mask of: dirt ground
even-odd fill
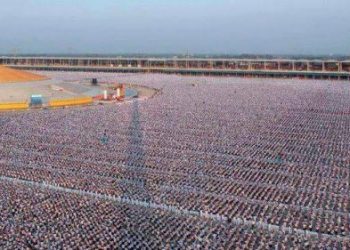
[[[46,77],[24,71],[12,69],[7,67],[3,66],[0,65],[0,84],[5,83],[11,83],[26,82],[44,80],[48,78]]]

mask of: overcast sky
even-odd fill
[[[0,0],[0,53],[11,53],[16,48],[21,53],[187,53],[218,53],[239,54],[243,53],[274,54],[350,54],[350,0],[59,0]]]

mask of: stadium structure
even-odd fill
[[[289,78],[293,77],[313,79],[329,79],[350,80],[350,61],[332,60],[304,60],[300,59],[296,60],[288,59],[238,59],[182,58],[120,58],[76,57],[19,57],[15,56],[11,57],[0,57],[0,64],[27,70],[55,70],[64,71],[68,70],[81,71],[108,72],[131,72],[170,73],[200,75],[223,75],[244,76],[249,77],[253,76],[264,77],[284,77]]]

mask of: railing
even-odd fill
[[[49,107],[63,107],[67,106],[86,105],[94,103],[92,97],[75,97],[77,98],[63,99],[53,99],[49,101]]]
[[[0,103],[0,111],[4,111],[19,110],[24,110],[29,108],[29,104],[26,102],[9,102],[7,103]]]

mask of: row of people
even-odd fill
[[[272,249],[277,247],[282,249],[299,248],[321,248],[346,249],[350,246],[350,242],[336,237],[320,237],[312,234],[292,233],[288,230],[270,227],[264,228],[243,223],[234,223],[196,216],[187,216],[158,209],[145,208],[86,197],[77,194],[63,193],[2,180],[0,186],[3,191],[0,195],[1,204],[8,204],[0,211],[1,221],[0,248],[5,249],[21,248],[26,249],[59,249],[64,248],[103,249],[119,248],[124,249],[182,249],[186,248],[197,249],[234,249]]]

